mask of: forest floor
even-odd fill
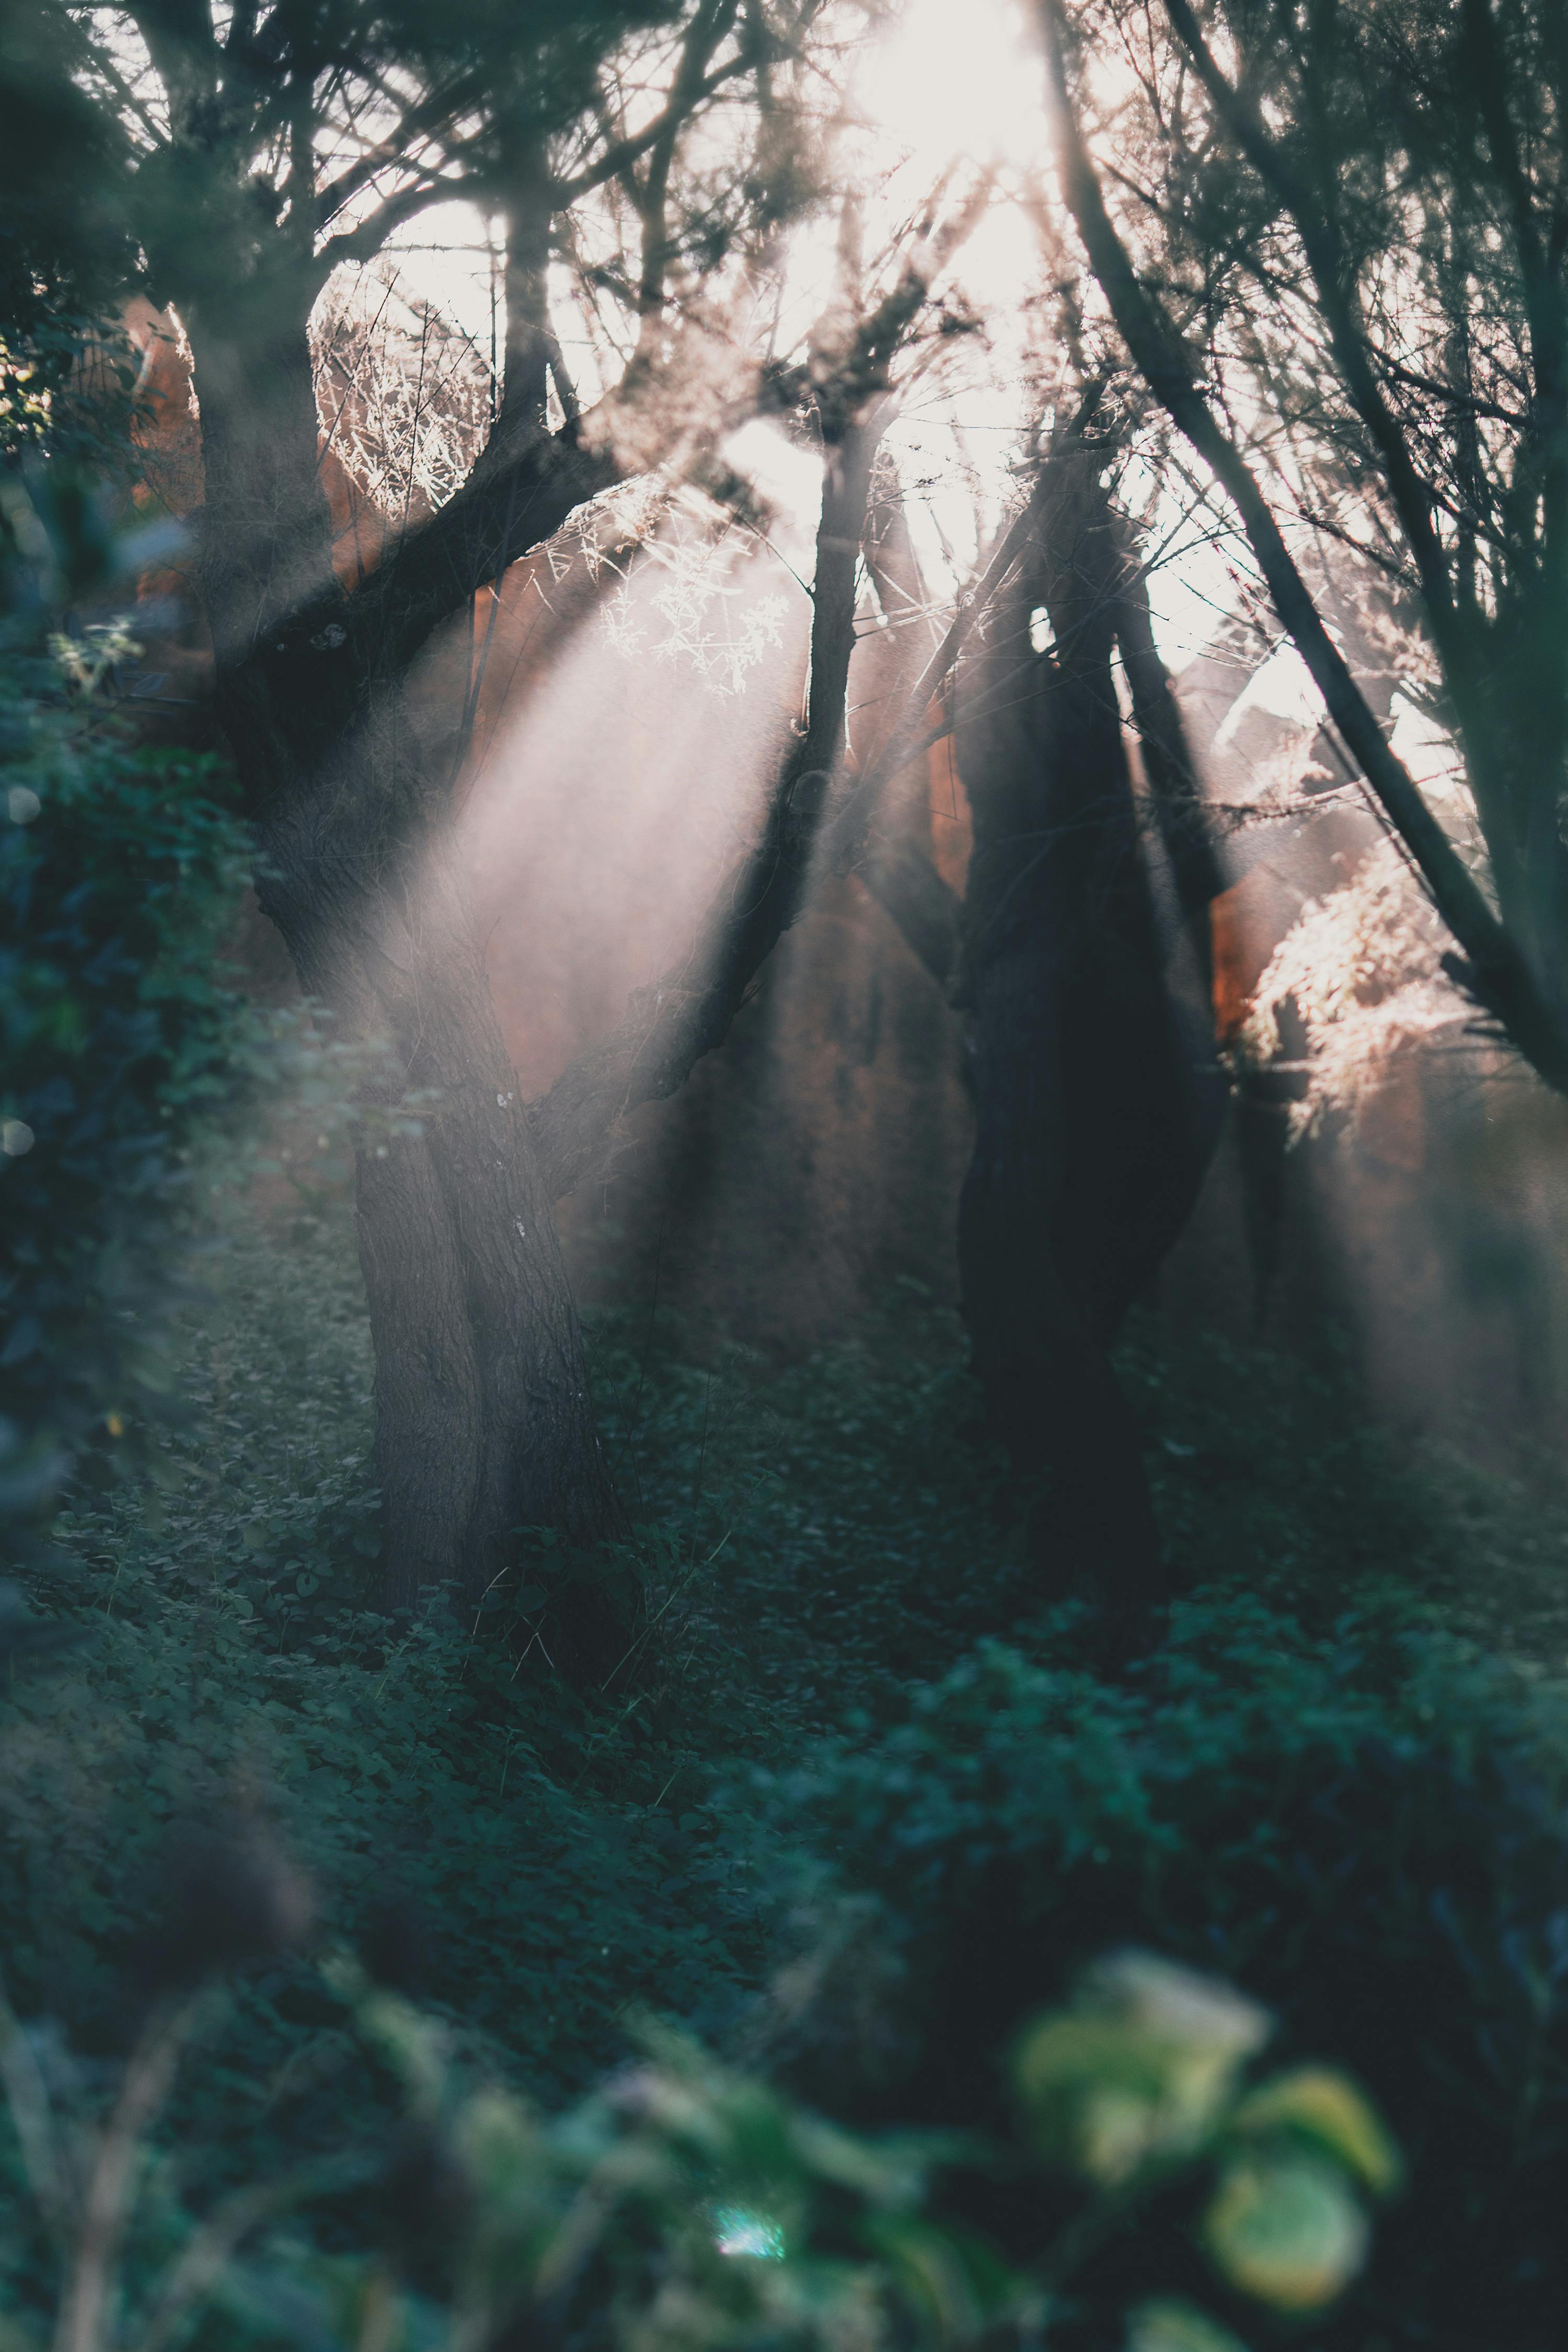
[[[281,1238],[235,1238],[212,1258],[180,1375],[187,1405],[158,1484],[80,1496],[58,1532],[58,1570],[34,1598],[75,1626],[76,1646],[15,1691],[0,1726],[0,1886],[12,1995],[23,2011],[47,2006],[83,2049],[117,2047],[127,1992],[167,1883],[167,1853],[199,1822],[266,1819],[310,1881],[321,1925],[444,2012],[465,2044],[546,2097],[574,2094],[624,2051],[626,2018],[651,2010],[729,2035],[806,1923],[792,1864],[791,1773],[814,1758],[892,1757],[921,1698],[1002,1641],[1024,1664],[1079,1671],[1071,1612],[1039,1608],[998,1463],[981,1437],[955,1320],[909,1285],[855,1338],[780,1372],[635,1306],[597,1318],[590,1348],[605,1438],[638,1531],[619,1568],[646,1586],[646,1628],[603,1692],[564,1691],[530,1633],[530,1591],[504,1592],[479,1614],[441,1605],[413,1624],[375,1615],[371,1349],[347,1215],[332,1209]],[[1201,1673],[1268,1679],[1289,1651],[1306,1678],[1272,1713],[1331,1708],[1343,1680],[1357,1739],[1415,1643],[1502,1677],[1525,1709],[1568,1671],[1568,1513],[1436,1450],[1399,1451],[1359,1411],[1352,1381],[1206,1337],[1173,1344],[1152,1317],[1131,1329],[1121,1355],[1177,1579],[1198,1598],[1178,1605],[1176,1696]],[[172,2120],[217,2175],[343,2127],[345,2039],[305,1961],[244,1979],[207,2065],[183,2091]]]

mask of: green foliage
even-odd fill
[[[1543,1462],[1531,1487],[1480,1470],[1439,1444],[1401,1445],[1380,1425],[1349,1365],[1329,1343],[1314,1365],[1199,1331],[1174,1342],[1153,1318],[1134,1318],[1118,1367],[1124,1389],[1147,1432],[1149,1475],[1179,1583],[1226,1586],[1259,1595],[1321,1632],[1353,1609],[1370,1639],[1372,1615],[1409,1627],[1439,1625],[1499,1651],[1558,1666],[1568,1651],[1568,1520],[1557,1464]]]
[[[754,1895],[704,1797],[709,1778],[668,1787],[681,1758],[645,1737],[645,1695],[635,1689],[589,1708],[552,1679],[538,1648],[524,1657],[441,1606],[393,1624],[371,1611],[379,1516],[370,1469],[373,1361],[351,1239],[331,1202],[312,1113],[305,1151],[258,1184],[292,1205],[289,1250],[237,1235],[206,1261],[184,1371],[187,1415],[156,1438],[157,1481],[75,1490],[53,1529],[54,1558],[28,1579],[37,1618],[83,1638],[49,1676],[20,1677],[0,1713],[0,1898],[7,1972],[24,2014],[47,2008],[93,2047],[114,2039],[128,1958],[152,1931],[163,1843],[192,1813],[264,1804],[318,1888],[327,1924],[369,1947],[395,1915],[461,2032],[535,2092],[574,2093],[615,2055],[628,2003],[700,2020],[731,2012],[763,1965]],[[237,2178],[237,2144],[274,2078],[287,2084],[272,2110],[282,2140],[310,2144],[335,2118],[332,2029],[299,1967],[282,1960],[250,1984],[211,2070],[194,2081],[177,2119],[216,2177]]]
[[[247,871],[247,847],[214,762],[135,750],[89,705],[68,705],[58,667],[37,655],[15,653],[0,666],[4,803],[0,805],[0,1507],[15,1513],[46,1497],[73,1463],[89,1475],[110,1474],[114,1452],[135,1424],[166,1409],[174,1386],[168,1321],[178,1294],[168,1259],[184,1215],[191,1155],[205,1122],[233,1097],[259,1033],[224,976],[219,956]]]
[[[71,296],[105,297],[133,261],[123,210],[113,202],[113,182],[130,161],[123,130],[83,90],[74,70],[79,64],[79,45],[66,12],[44,0],[11,0],[0,65],[0,345],[18,335],[42,343],[45,372],[56,345],[58,314]],[[11,438],[5,421],[0,421],[0,448]]]
[[[851,2134],[667,2027],[641,2026],[642,2056],[575,2107],[552,2117],[461,2062],[447,2029],[335,1951],[321,1972],[352,2068],[379,2074],[401,2093],[402,2120],[391,2145],[342,2134],[329,2153],[223,2198],[201,2198],[149,2135],[181,2057],[210,2030],[215,1989],[154,1998],[128,2057],[96,2099],[59,2077],[0,1997],[0,2065],[15,2139],[0,2157],[56,2252],[12,2273],[7,2352],[41,2343],[29,2322],[58,2305],[56,2341],[89,2352],[111,2340],[151,2352],[183,2337],[210,2347],[271,2343],[492,2346],[528,2340],[741,2352],[741,2347],[1041,2343],[1074,2316],[1073,2280],[1093,2252],[1136,2237],[1150,2200],[1188,2189],[1201,2209],[1194,2233],[1221,2279],[1280,2311],[1321,2311],[1361,2265],[1367,2231],[1363,2193],[1390,2187],[1394,2165],[1377,2119],[1345,2078],[1326,2072],[1247,2085],[1243,2069],[1268,2037],[1268,2019],[1223,1987],[1136,1953],[1100,1964],[1068,2010],[1035,2021],[1016,2063],[1022,2135],[1016,2152],[924,2133]],[[944,2174],[1053,2163],[1079,2184],[1075,2215],[1018,2263],[941,2210]],[[300,1927],[296,1882],[251,1840],[244,1854],[252,1949],[225,1948],[231,1964]],[[1169,2300],[1133,2315],[1133,2342],[1205,2340],[1202,2314]],[[328,2203],[360,2193],[373,2242],[350,2227],[322,2233]],[[1106,2116],[1116,2116],[1117,2161],[1102,2162]]]
[[[1025,1549],[999,1505],[1003,1465],[965,1433],[976,1409],[952,1318],[912,1282],[900,1286],[861,1337],[768,1374],[741,1349],[701,1349],[673,1318],[623,1311],[593,1318],[591,1360],[604,1438],[623,1492],[645,1523],[672,1534],[695,1570],[689,1604],[695,1641],[680,1650],[679,1716],[706,1754],[786,1753],[851,1715],[888,1720],[902,1711],[910,1683],[936,1676],[978,1636],[1029,1607]]]
[[[869,2067],[827,1994],[815,2027],[794,2021],[786,2046],[797,2082],[865,2116],[909,2104],[940,2122],[973,2118],[996,2098],[988,2054],[996,2032],[1028,2013],[1041,1981],[1124,1939],[1151,1945],[1252,1987],[1279,2012],[1290,2051],[1331,2045],[1372,2088],[1409,2154],[1415,2200],[1382,2239],[1378,2262],[1331,2342],[1359,2345],[1374,2323],[1391,2341],[1545,2345],[1563,2292],[1557,2221],[1568,2197],[1568,1721],[1560,1690],[1384,1629],[1363,1648],[1353,1621],[1318,1639],[1258,1601],[1210,1597],[1180,1607],[1168,1647],[1116,1685],[990,1644],[913,1699],[907,1721],[877,1740],[827,1741],[796,1770],[759,1776],[738,1801],[770,1824],[775,1847],[808,1845],[830,1862],[826,1883],[879,1899],[883,1992],[895,2023]],[[1304,2076],[1286,2102],[1299,2135],[1352,2154],[1332,2101]],[[1264,2273],[1273,2258],[1251,2224],[1256,2183],[1245,2172],[1214,2224]],[[1164,2129],[1159,2116],[1132,2113],[1104,2122],[1102,2169],[1128,2134]],[[1371,2143],[1352,2159],[1372,2179],[1384,2159]]]
[[[1268,1599],[1212,1593],[1185,1604],[1163,1660],[1115,1685],[1082,1669],[1070,1621],[1031,1620],[1026,1567],[987,1457],[962,1433],[973,1406],[949,1320],[910,1291],[858,1343],[771,1377],[731,1350],[706,1361],[645,1315],[603,1318],[594,1364],[617,1476],[643,1519],[635,1558],[656,1599],[637,1656],[601,1696],[563,1692],[529,1633],[530,1563],[500,1612],[387,1623],[372,1611],[371,1354],[343,1203],[350,1113],[329,1101],[340,1074],[310,1066],[316,1098],[279,1129],[186,1317],[180,1418],[150,1438],[157,1478],[77,1488],[30,1586],[36,1625],[86,1636],[46,1676],[19,1676],[0,1717],[0,1912],[17,2010],[59,2020],[92,2068],[123,2042],[126,1994],[158,1916],[161,1852],[191,1817],[260,1809],[317,1887],[324,1932],[423,1969],[427,1999],[463,2068],[555,2105],[613,2063],[637,2010],[679,2017],[851,2126],[921,2118],[1013,2140],[994,2049],[1096,1953],[1136,1942],[1249,1986],[1282,2018],[1285,2114],[1219,2202],[1152,2199],[1131,2242],[1076,2274],[1086,2327],[1137,2299],[1136,2345],[1173,2352],[1258,2328],[1224,2295],[1201,2329],[1203,2212],[1230,2258],[1279,2276],[1273,2188],[1289,2190],[1287,2243],[1342,2262],[1358,2233],[1312,2169],[1321,2153],[1371,2189],[1386,2158],[1309,2066],[1318,2050],[1347,2058],[1394,2120],[1413,2176],[1340,2323],[1315,2322],[1314,2345],[1414,2344],[1447,2313],[1499,2352],[1545,2352],[1563,2185],[1562,1831],[1550,1787],[1552,1688],[1542,1677],[1467,1664],[1420,1631],[1432,1606],[1399,1572],[1458,1593],[1466,1572],[1548,1580],[1557,1522],[1484,1481],[1449,1478],[1441,1524],[1425,1507],[1432,1488],[1360,1429],[1353,1396],[1262,1359],[1163,1351],[1145,1330],[1129,1361],[1178,1546],[1303,1601],[1306,1627]],[[180,2080],[159,2145],[212,2195],[397,2134],[396,2105],[310,1965],[285,1953],[250,1975]],[[942,2207],[1023,2262],[1073,2220],[1077,2194],[1058,2173],[955,2173]],[[372,2227],[350,2193],[310,2262]],[[1013,1653],[975,1644],[1000,1618],[1021,1629]]]

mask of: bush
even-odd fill
[[[1372,2088],[1410,2156],[1415,2198],[1382,2239],[1377,2263],[1322,2343],[1485,2346],[1543,2352],[1559,2338],[1568,2265],[1568,1819],[1563,1804],[1563,1713],[1556,1694],[1428,1645],[1396,1660],[1357,1649],[1353,1627],[1318,1642],[1255,1601],[1195,1601],[1180,1609],[1170,1648],[1117,1685],[988,1646],[914,1700],[906,1723],[870,1744],[830,1741],[797,1770],[755,1776],[745,1797],[764,1822],[773,1850],[806,1843],[822,1858],[816,1885],[875,1895],[898,2035],[883,2042],[879,2073],[860,2067],[827,2000],[793,2040],[793,2079],[862,2119],[911,2105],[939,2122],[997,2113],[1001,2094],[990,2053],[1041,1994],[1095,1950],[1131,1938],[1254,1987],[1279,2013],[1288,2050],[1332,2046]]]
[[[261,1040],[258,1026],[226,982],[220,953],[247,869],[247,844],[215,761],[137,749],[89,704],[68,703],[58,664],[13,646],[0,655],[0,1521],[42,1513],[68,1474],[112,1481],[118,1462],[156,1460],[140,1439],[176,1402],[170,1322],[184,1297],[175,1245],[187,1233],[190,1157],[215,1109],[231,1105]]]
[[[665,2028],[642,2027],[643,2059],[565,2115],[546,2116],[457,2061],[448,2032],[335,1951],[321,1973],[349,2068],[401,2089],[402,2116],[374,2138],[340,2128],[328,2152],[225,2196],[196,2189],[189,2151],[153,2137],[171,2078],[210,2028],[216,1969],[266,1955],[305,1926],[300,1883],[251,1836],[202,1843],[208,1905],[203,1918],[185,1860],[174,1936],[130,2055],[92,2096],[0,2001],[0,2069],[14,2138],[0,2137],[0,2179],[9,2173],[17,2225],[0,2233],[7,2347],[30,2352],[53,2305],[57,2346],[94,2352],[110,2341],[155,2352],[195,2329],[202,2347],[456,2344],[481,2352],[521,2343],[721,2352],[1038,2344],[1077,2317],[1079,2274],[1098,2250],[1138,2244],[1161,2209],[1184,2203],[1206,2265],[1239,2296],[1293,2314],[1321,2311],[1362,2264],[1370,2203],[1396,2186],[1399,2162],[1378,2119],[1345,2078],[1319,2066],[1249,2080],[1270,2021],[1226,1989],[1136,1953],[1100,1965],[1065,2011],[1035,2021],[1014,2064],[1021,2129],[994,2147],[930,2134],[853,2136]],[[940,2211],[935,2176],[977,2164],[1076,2184],[1065,2227],[1040,2226],[1021,2264]],[[1131,2314],[1134,2352],[1238,2352],[1198,2309],[1165,2296]],[[223,1923],[247,1931],[213,1947],[211,1895],[243,1894]]]

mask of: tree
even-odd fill
[[[1048,107],[1064,196],[1112,323],[1141,376],[1232,503],[1279,615],[1324,697],[1330,717],[1455,940],[1448,971],[1551,1087],[1568,1091],[1568,857],[1561,821],[1568,767],[1568,673],[1560,639],[1568,554],[1568,35],[1559,8],[1524,0],[1412,0],[1371,10],[1273,0],[1163,0],[1153,9],[1043,0]],[[1454,735],[1485,844],[1484,872],[1472,871],[1388,741],[1292,551],[1309,530],[1346,541],[1385,577],[1415,623],[1419,650],[1405,683]]]
[[[767,9],[732,0],[607,0],[589,9],[273,5],[217,11],[176,0],[91,10],[36,0],[26,17],[60,106],[91,100],[118,163],[114,196],[147,291],[175,307],[190,339],[205,478],[197,566],[216,658],[216,699],[262,858],[259,894],[309,991],[344,1034],[389,1046],[374,1096],[433,1097],[420,1133],[384,1136],[357,1152],[357,1221],[377,1354],[378,1464],[387,1512],[386,1600],[401,1606],[441,1579],[482,1592],[529,1525],[591,1543],[624,1524],[595,1435],[575,1317],[553,1234],[552,1202],[584,1175],[627,1105],[674,1086],[720,1037],[762,957],[801,903],[813,835],[839,763],[857,548],[893,356],[927,301],[931,259],[903,265],[768,387],[825,452],[810,717],[789,745],[767,816],[716,911],[700,986],[648,992],[612,1036],[535,1108],[520,1101],[498,1028],[446,815],[452,772],[421,737],[404,688],[432,633],[582,505],[657,455],[702,473],[720,428],[755,404],[760,374],[710,299],[699,341],[724,368],[681,361],[670,292],[679,271],[731,269],[723,292],[752,287],[780,222],[811,195],[813,0]],[[504,215],[507,247],[505,362],[494,425],[462,486],[438,509],[391,534],[369,576],[347,585],[336,573],[309,339],[310,310],[334,267],[368,258],[424,206],[461,194]],[[629,364],[615,399],[584,419],[551,328],[545,271],[563,254],[636,321]],[[580,262],[576,215],[603,191],[619,192],[636,220],[635,267]],[[684,142],[723,103],[731,129],[682,183]],[[573,1638],[584,1658],[618,1637],[584,1599]]]
[[[1186,1220],[1216,1141],[1226,1093],[1209,1013],[1208,907],[1221,887],[1176,709],[1151,632],[1145,572],[1105,482],[1120,437],[1092,425],[1104,386],[1096,383],[1051,438],[1040,464],[1020,561],[990,607],[959,677],[956,751],[973,815],[974,843],[963,913],[963,974],[956,999],[967,1011],[977,1138],[958,1217],[963,1306],[991,1416],[1020,1475],[1047,1482],[1032,1515],[1033,1551],[1055,1589],[1091,1591],[1117,1639],[1133,1638],[1168,1591],[1135,1425],[1118,1388],[1108,1353],[1131,1305],[1148,1290]],[[1135,796],[1113,667],[1120,653],[1155,824],[1164,838],[1195,985],[1175,989],[1151,891],[1144,815]]]
[[[1076,412],[1044,436],[1027,493],[908,705],[918,718],[944,688],[945,709],[918,747],[951,733],[973,820],[973,849],[961,901],[906,831],[883,823],[858,869],[963,1019],[976,1136],[957,1220],[963,1306],[990,1423],[1024,1488],[1044,1486],[1030,1508],[1030,1551],[1047,1591],[1092,1595],[1113,1644],[1141,1639],[1168,1581],[1134,1424],[1115,1381],[1109,1352],[1132,1303],[1148,1292],[1187,1218],[1217,1139],[1227,1086],[1215,1056],[1207,909],[1225,885],[1175,700],[1152,631],[1145,555],[1114,487],[1131,437],[1129,419],[1101,416],[1105,381],[1085,383],[1068,358],[1053,407]],[[891,530],[868,541],[868,566],[888,617],[921,607],[919,576]],[[1120,665],[1145,789],[1136,793],[1116,675]],[[911,747],[896,738],[865,780],[871,790]],[[1161,925],[1151,885],[1152,863],[1163,863],[1172,921]]]

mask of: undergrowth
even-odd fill
[[[345,1213],[319,1190],[284,1238],[237,1232],[206,1259],[207,1300],[186,1318],[185,1416],[162,1431],[157,1477],[76,1487],[28,1597],[75,1644],[0,1701],[0,1907],[16,2007],[52,2019],[89,2068],[125,2047],[174,1848],[201,1822],[266,1823],[314,1893],[318,1939],[344,1940],[423,1999],[475,2063],[542,2097],[575,2096],[618,2057],[637,2013],[676,2016],[833,2104],[898,2093],[910,2116],[983,2111],[986,2084],[958,2063],[1107,1941],[1144,1941],[1257,1986],[1318,2049],[1350,2049],[1415,2151],[1436,2148],[1447,2211],[1463,2212],[1474,2163],[1432,2119],[1451,2089],[1414,2064],[1386,2082],[1369,2064],[1406,2009],[1396,1980],[1441,1952],[1457,2052],[1492,2052],[1469,2143],[1491,2147],[1523,2098],[1536,2100],[1526,2219],[1559,2178],[1568,1903],[1556,1786],[1563,1524],[1517,1491],[1436,1458],[1400,1457],[1364,1423],[1347,1385],[1205,1338],[1176,1345],[1145,1322],[1123,1354],[1178,1578],[1186,1586],[1160,1667],[1108,1684],[1089,1670],[1072,1612],[1040,1608],[999,1464],[983,1442],[952,1319],[910,1286],[858,1337],[781,1374],[636,1309],[600,1318],[591,1349],[604,1433],[637,1528],[627,1555],[649,1598],[644,1633],[604,1691],[570,1693],[529,1631],[530,1564],[484,1612],[440,1600],[416,1619],[377,1612],[370,1348]],[[182,2082],[165,2126],[184,2177],[216,2188],[269,2146],[279,2163],[391,2128],[394,2087],[365,2073],[305,1950],[250,1971]],[[1488,2021],[1517,2015],[1523,1971],[1540,1990],[1537,2080]],[[933,2000],[959,2075],[931,2076],[921,2053]],[[1433,1906],[1494,1884],[1457,1945]],[[1536,2288],[1517,2279],[1513,2347],[1531,2352]],[[1006,1991],[957,1958],[1006,1948]],[[1361,1774],[1389,1756],[1388,1801],[1360,1803]],[[1428,1852],[1408,1832],[1436,1808],[1453,1835]],[[1378,1989],[1342,2018],[1333,1970]],[[863,2071],[883,2042],[893,2054],[874,2095]]]

